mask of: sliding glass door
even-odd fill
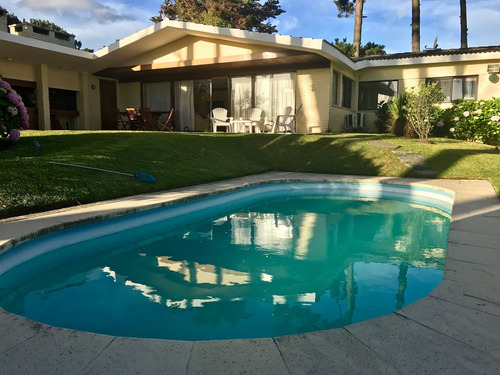
[[[175,99],[176,121],[176,127],[181,131],[194,131],[194,121],[195,117],[194,110],[194,103],[193,88],[194,84],[192,80],[188,80],[184,81],[176,81],[174,85],[175,91]]]
[[[212,85],[210,79],[204,79],[202,80],[195,80],[193,86],[194,121],[194,131],[210,131],[210,117],[212,94]]]
[[[231,93],[232,115],[235,119],[242,118],[249,118],[251,107],[252,109],[252,77],[248,76],[249,77],[239,77],[231,79]]]
[[[280,114],[295,113],[296,73],[281,73],[264,75],[227,78],[221,78],[179,81],[174,82],[174,99],[176,114],[176,126],[179,131],[210,131],[210,121],[211,111],[215,106],[228,109],[228,115],[237,119],[241,118],[248,119],[252,108],[256,107],[262,109],[262,118],[272,122]],[[143,100],[149,104],[153,110],[167,110],[171,105],[170,91],[169,86],[164,83],[152,83],[143,86]],[[230,90],[227,86],[230,81]],[[289,112],[286,107],[290,107]]]
[[[260,75],[255,77],[255,106],[263,110],[263,116],[269,120],[273,120],[277,115],[284,114],[287,107],[291,107],[291,113],[295,113],[295,85],[296,73],[281,73],[283,74],[265,75]]]
[[[142,103],[143,107],[147,107],[151,109],[151,111],[170,111],[172,107],[171,104],[171,91],[170,82],[147,82],[142,84]]]

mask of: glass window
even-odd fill
[[[352,87],[353,81],[349,78],[343,75],[342,80],[342,101],[341,106],[347,108],[351,108],[352,94]]]
[[[398,83],[397,79],[392,81],[363,82],[360,82],[359,87],[359,100],[358,104],[360,110],[376,110],[378,106],[389,101],[397,94]]]
[[[332,105],[338,105],[338,93],[339,77],[339,73],[335,71],[333,72],[332,81]]]
[[[443,88],[443,93],[445,97],[444,102],[454,101],[458,99],[467,99],[476,100],[477,96],[477,76],[469,76],[467,77],[458,77],[434,78],[430,78],[425,81],[428,83],[432,83],[436,82],[438,83],[437,87]]]
[[[150,108],[153,111],[168,111],[172,108],[171,99],[171,90],[169,82],[149,82],[142,84],[142,106]]]

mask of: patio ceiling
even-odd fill
[[[326,68],[330,66],[329,60],[316,54],[307,52],[285,50],[278,52],[270,52],[215,58],[191,60],[165,63],[156,63],[133,66],[110,68],[95,73],[100,76],[117,79],[121,82],[126,82],[191,79],[241,75],[273,73],[301,69]]]

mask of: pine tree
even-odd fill
[[[366,0],[356,0],[352,1],[348,0],[334,0],[334,4],[337,6],[339,18],[345,17],[347,18],[354,13],[355,17],[354,31],[353,44],[356,49],[354,53],[354,57],[360,57],[361,45],[362,24],[363,14],[363,7]]]
[[[245,30],[272,33],[277,32],[276,26],[272,25],[268,19],[274,18],[285,12],[281,8],[278,0],[268,0],[262,4],[258,1],[254,0],[165,0],[159,11],[159,16],[152,17],[151,21],[156,22],[160,22],[165,19],[177,20],[187,22],[193,22],[222,27],[230,27]]]

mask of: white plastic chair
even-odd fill
[[[212,126],[213,132],[217,132],[217,129],[221,127],[225,128],[228,133],[232,131],[231,126],[231,121],[234,119],[231,117],[227,117],[227,109],[221,108],[216,108],[212,110],[212,117],[210,117],[211,123],[212,121]]]
[[[254,127],[256,133],[260,133],[261,132],[262,124],[262,118],[261,120],[262,110],[259,108],[253,108],[250,113],[249,120],[248,118],[249,122],[247,123],[243,123],[242,125],[249,128],[249,132],[251,132]]]
[[[282,132],[285,133],[289,130],[291,134],[295,133],[295,128],[296,118],[302,107],[302,103],[298,108],[294,115],[292,112],[293,108],[289,106],[285,108],[283,115],[278,115],[275,123],[273,127],[273,133],[278,133]]]

